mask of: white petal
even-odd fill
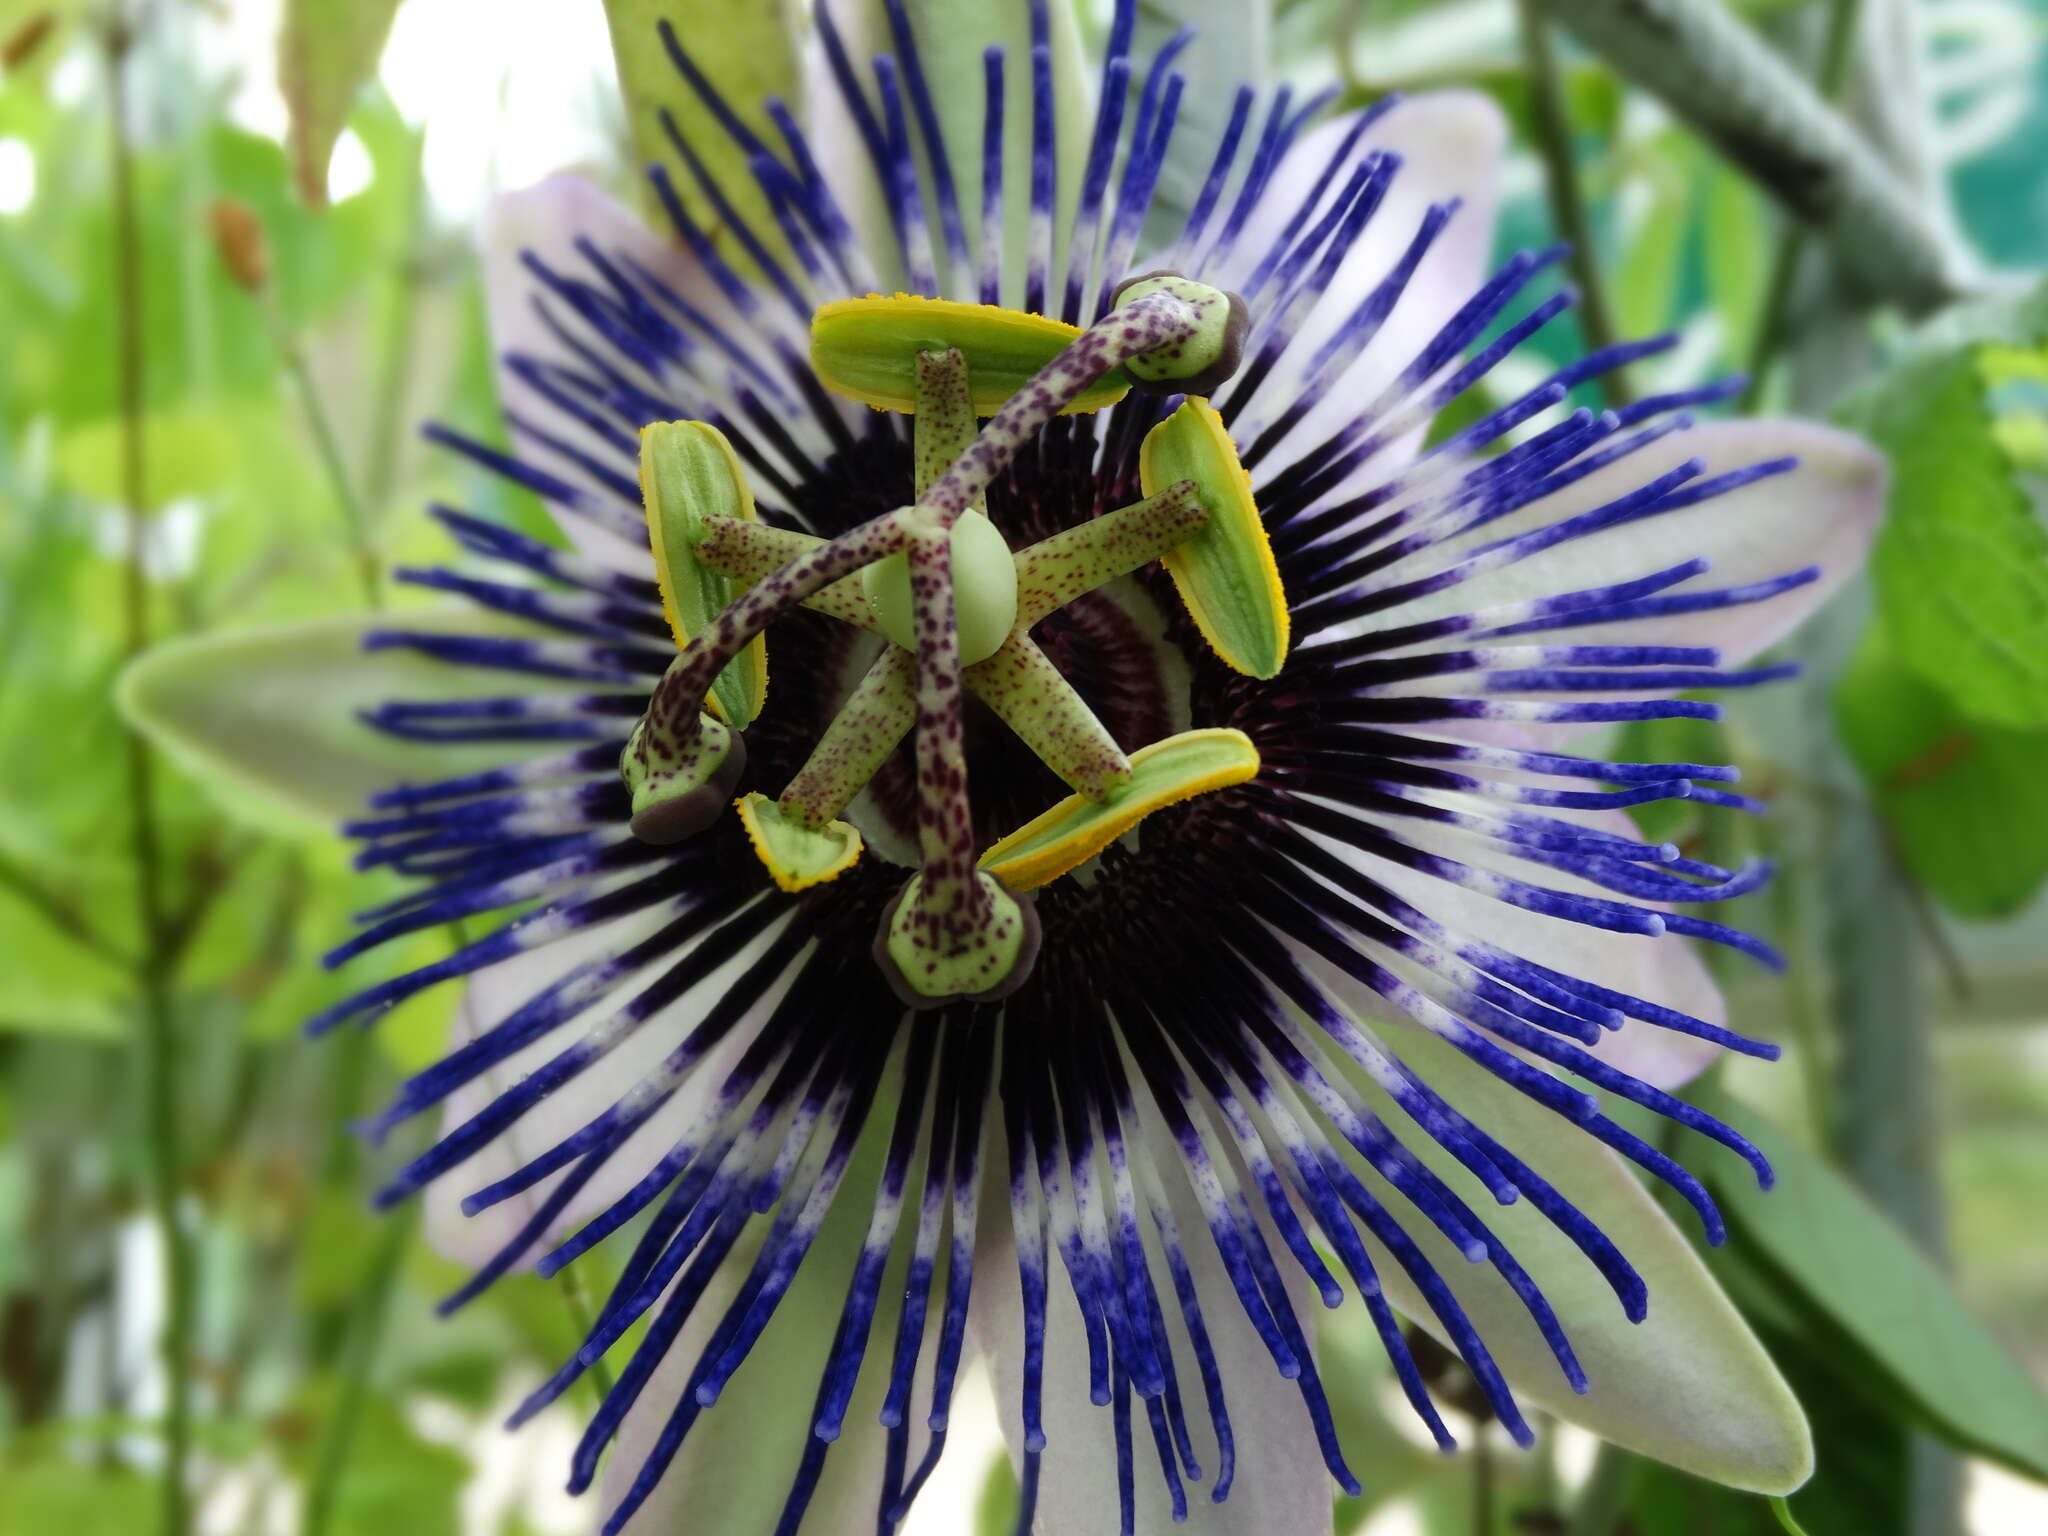
[[[624,1536],[652,1536],[701,1531],[722,1536],[771,1536],[811,1435],[810,1422],[818,1381],[828,1356],[869,1213],[862,1193],[873,1189],[877,1170],[859,1161],[770,1325],[713,1405],[701,1413],[666,1473],[625,1529]],[[829,1452],[817,1490],[800,1529],[801,1536],[836,1536],[848,1530],[873,1530],[884,1472],[886,1436],[878,1421],[895,1336],[891,1286],[885,1278],[873,1331],[842,1434]],[[767,1219],[761,1217],[727,1260],[625,1419],[602,1478],[601,1508],[608,1513],[622,1499],[678,1401],[704,1348],[753,1261]],[[913,1414],[909,1464],[921,1456],[928,1439],[921,1414]]]
[[[1887,477],[1883,459],[1860,439],[1831,428],[1790,419],[1711,422],[1675,433],[1437,552],[1427,552],[1396,568],[1386,579],[1393,583],[1451,564],[1471,548],[1555,523],[1615,500],[1694,457],[1710,476],[1793,455],[1798,467],[1688,508],[1637,520],[1568,542],[1443,591],[1374,615],[1369,627],[1381,628],[1632,580],[1696,557],[1711,561],[1710,571],[1673,590],[1674,594],[1742,585],[1818,564],[1821,579],[1758,604],[1635,621],[1542,632],[1529,640],[1720,647],[1724,664],[1735,665],[1777,642],[1831,595],[1862,561],[1882,512]]]
[[[1444,926],[1453,936],[1481,941],[1568,975],[1693,1016],[1717,1027],[1726,1025],[1726,1008],[1717,986],[1685,937],[1617,933],[1525,909],[1310,833],[1322,845]],[[1721,1046],[1632,1019],[1590,1049],[1605,1062],[1658,1088],[1675,1089],[1697,1076],[1720,1055]],[[1567,873],[1513,858],[1459,832],[1410,823],[1398,827],[1398,835],[1415,846],[1447,858],[1557,890],[1618,900],[1613,894]],[[1406,1019],[1357,980],[1323,961],[1311,961],[1325,988],[1350,1011],[1376,1019]],[[1637,837],[1633,824],[1620,811],[1545,812],[1616,836]]]
[[[693,1030],[705,1012],[761,954],[778,930],[772,928],[599,1060],[541,1101],[488,1146],[429,1186],[424,1196],[426,1233],[437,1250],[475,1268],[495,1256],[539,1207],[567,1171],[551,1175],[531,1189],[468,1217],[459,1208],[466,1195],[516,1171],[572,1134],[655,1075],[659,1062]],[[778,983],[691,1074],[669,1102],[628,1138],[524,1256],[523,1265],[616,1200],[697,1124],[735,1060],[759,1030],[784,990]],[[665,904],[515,957],[474,975],[456,1016],[451,1044],[456,1047],[498,1023],[580,963],[645,940],[676,914]],[[440,1128],[445,1136],[591,1029],[682,957],[667,954],[613,992],[447,1098]]]
[[[1398,153],[1403,163],[1383,202],[1351,246],[1327,288],[1245,416],[1237,435],[1247,446],[1261,422],[1270,421],[1302,391],[1305,368],[1321,346],[1393,269],[1408,247],[1430,205],[1456,198],[1463,204],[1424,257],[1379,333],[1269,462],[1274,469],[1348,424],[1406,367],[1477,288],[1491,261],[1506,124],[1490,96],[1452,89],[1403,100],[1366,131],[1357,154],[1380,150]],[[1325,169],[1351,122],[1348,117],[1317,126],[1290,151],[1258,205],[1239,250],[1222,276],[1241,282],[1263,257],[1265,244],[1256,234],[1284,226]],[[1345,484],[1381,477],[1410,459],[1426,428],[1426,421],[1350,476]],[[1346,172],[1339,172],[1324,198],[1324,209],[1343,187]]]
[[[1003,176],[1005,228],[1003,303],[1022,307],[1028,243],[1032,90],[1029,10],[1023,5],[964,6],[940,0],[906,0],[905,7],[947,151],[968,250],[977,253],[980,244],[982,147],[986,104],[983,53],[992,44],[1004,48],[1005,151]],[[883,286],[902,283],[902,261],[875,168],[820,40],[813,35],[805,54],[808,137],[825,176],[879,272]],[[1074,6],[1054,3],[1048,13],[1052,66],[1058,216],[1055,221],[1052,281],[1058,282],[1093,120],[1098,67],[1086,51]],[[819,0],[836,23],[853,70],[873,108],[879,103],[870,62],[878,55],[899,53],[880,0]],[[929,174],[922,178],[924,206],[943,296],[971,301],[979,297],[973,272],[949,272]]]
[[[1803,1412],[1765,1352],[1687,1240],[1621,1160],[1548,1110],[1535,1105],[1440,1041],[1403,1035],[1399,1049],[1425,1081],[1552,1184],[1616,1243],[1648,1287],[1648,1313],[1643,1323],[1629,1324],[1606,1283],[1580,1253],[1528,1200],[1496,1207],[1471,1175],[1417,1132],[1405,1136],[1410,1146],[1460,1193],[1529,1272],[1555,1310],[1591,1385],[1585,1396],[1573,1395],[1528,1313],[1490,1265],[1468,1263],[1437,1233],[1418,1220],[1405,1223],[1461,1304],[1519,1398],[1536,1403],[1616,1444],[1733,1487],[1781,1495],[1799,1486],[1813,1470],[1813,1446]],[[1369,1239],[1391,1303],[1441,1339],[1443,1329],[1405,1274]],[[1404,1117],[1358,1073],[1351,1079],[1396,1125]],[[1370,1172],[1365,1176],[1395,1210],[1401,1202]]]
[[[622,251],[696,300],[716,304],[716,295],[677,242],[662,239],[584,174],[561,171],[523,190],[497,196],[485,210],[482,239],[482,270],[501,404],[631,477],[635,467],[618,448],[561,411],[502,365],[505,354],[516,351],[586,373],[589,368],[538,318],[533,301],[543,286],[520,259],[529,250],[556,271],[573,276],[589,275],[588,264],[575,248],[577,237],[586,237],[607,253]],[[551,507],[564,533],[582,553],[633,575],[652,575],[650,551],[588,521]],[[589,478],[569,460],[512,436],[514,451],[582,489]],[[578,325],[558,299],[550,308],[574,334]],[[607,490],[591,487],[591,495],[623,507]],[[629,517],[639,518],[638,506],[624,506]]]
[[[1142,1401],[1132,1396],[1133,1467],[1137,1532],[1190,1532],[1198,1536],[1328,1536],[1336,1489],[1322,1461],[1299,1386],[1281,1377],[1242,1309],[1181,1170],[1181,1154],[1162,1133],[1145,1138],[1178,1221],[1204,1324],[1220,1372],[1235,1446],[1235,1476],[1228,1497],[1219,1505],[1208,1496],[1217,1470],[1217,1449],[1200,1378],[1164,1262],[1154,1254],[1154,1282],[1171,1337],[1177,1377],[1204,1483],[1186,1485],[1188,1519],[1175,1526]],[[1114,1529],[1119,1501],[1111,1408],[1095,1406],[1089,1396],[1088,1357],[1079,1307],[1056,1252],[1050,1259],[1042,1415],[1046,1433],[1035,1531],[1038,1536],[1097,1536]],[[1007,1187],[993,1178],[986,1184],[971,1317],[974,1338],[991,1359],[1000,1419],[1014,1462],[1020,1464],[1023,1314]],[[1266,1235],[1312,1348],[1319,1304],[1269,1228]]]

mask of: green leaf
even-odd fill
[[[715,232],[724,222],[671,142],[661,120],[665,109],[734,210],[771,249],[781,252],[782,241],[776,221],[748,166],[746,152],[731,139],[670,59],[657,27],[667,19],[687,53],[741,120],[771,144],[780,140],[763,103],[775,96],[797,111],[802,105],[802,81],[797,44],[804,28],[801,0],[604,0],[614,58],[627,109],[636,163],[665,165],[686,206],[699,223]],[[747,260],[729,238],[720,242],[729,260]]]
[[[364,1397],[354,1423],[348,1462],[335,1487],[326,1529],[330,1536],[387,1536],[396,1531],[411,1536],[459,1536],[459,1497],[473,1470],[466,1456],[420,1437],[393,1396],[373,1390]],[[303,1395],[296,1414],[291,1416],[292,1435],[285,1448],[287,1464],[302,1477],[311,1473],[324,1447],[329,1421],[344,1393],[338,1382],[320,1381]]]
[[[116,699],[125,717],[177,758],[237,815],[275,829],[298,833],[361,812],[369,794],[404,780],[428,782],[504,764],[519,753],[503,743],[452,745],[400,741],[362,723],[359,712],[388,701],[481,697],[579,688],[444,662],[406,649],[363,650],[366,631],[397,628],[440,634],[535,638],[537,632],[498,615],[434,611],[370,617],[352,616],[173,641],[155,648],[121,674]],[[543,743],[530,756],[560,748]]]
[[[1834,692],[1834,710],[1842,740],[1868,786],[1907,867],[1918,882],[1956,915],[1978,919],[2006,916],[2024,907],[2048,877],[2048,777],[2040,769],[2048,759],[2048,729],[2020,731],[1971,720],[1944,693],[1904,664],[1879,629],[1871,630]]]
[[[1422,1079],[1549,1181],[1620,1248],[1648,1286],[1648,1318],[1631,1325],[1608,1285],[1579,1250],[1526,1200],[1502,1208],[1466,1169],[1418,1130],[1402,1139],[1460,1194],[1529,1272],[1552,1305],[1591,1383],[1587,1396],[1573,1394],[1524,1306],[1489,1264],[1472,1264],[1440,1234],[1415,1221],[1408,1228],[1465,1310],[1517,1394],[1615,1444],[1734,1488],[1782,1494],[1798,1487],[1813,1469],[1809,1431],[1800,1406],[1763,1348],[1686,1239],[1626,1165],[1587,1134],[1508,1086],[1439,1039],[1405,1027],[1387,1032],[1387,1043]],[[1387,1297],[1406,1316],[1442,1339],[1441,1325],[1393,1257],[1368,1239]],[[1350,1079],[1393,1126],[1408,1118],[1360,1071]],[[1393,1210],[1402,1199],[1371,1173],[1364,1175]]]
[[[1778,1271],[1803,1302],[1838,1325],[1934,1432],[1954,1443],[2033,1477],[2048,1479],[2048,1401],[2003,1347],[1969,1314],[1944,1278],[1897,1228],[1841,1177],[1758,1116],[1721,1097],[1710,1108],[1763,1149],[1778,1173],[1777,1188],[1765,1195],[1739,1178],[1712,1177],[1732,1230]]]
[[[157,1497],[150,1479],[122,1468],[104,1468],[54,1455],[24,1465],[14,1461],[0,1475],[0,1536],[48,1536],[55,1531],[70,1536],[130,1536],[152,1529],[157,1513]]]
[[[1932,332],[1933,338],[1836,409],[1837,419],[1866,435],[1891,457],[1893,480],[1888,516],[1871,557],[1879,605],[1900,657],[1975,720],[2020,727],[2048,724],[2048,534],[2033,509],[1996,434],[1979,357],[1985,329],[2011,327],[1996,339],[2003,344],[2037,344],[2048,331],[2048,301],[2038,299],[1973,313]]]
[[[290,142],[295,176],[302,197],[315,207],[325,205],[327,172],[331,153],[365,82],[374,74],[398,6],[398,0],[288,0],[279,40],[278,80],[290,114]]]

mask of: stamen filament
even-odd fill
[[[817,747],[779,798],[782,813],[800,825],[819,831],[835,819],[878,771],[917,719],[916,661],[909,652],[892,645],[882,653],[827,728]]]
[[[826,540],[791,529],[721,517],[709,517],[702,520],[703,536],[692,551],[699,563],[751,587],[801,555],[823,546]],[[869,632],[879,628],[856,575],[832,583],[802,600],[803,606]]]
[[[993,479],[1064,407],[1112,369],[1137,356],[1161,349],[1195,334],[1200,322],[1193,306],[1164,292],[1145,296],[1101,318],[1033,377],[987,424],[976,439],[918,499],[919,505],[939,515],[946,527],[982,498]]]
[[[1024,631],[1077,597],[1157,559],[1206,524],[1209,516],[1192,481],[1180,481],[1145,499],[1070,527],[1018,552],[1016,558],[1018,586],[1018,628]]]
[[[1131,780],[1129,761],[1092,710],[1020,626],[994,655],[965,672],[967,686],[1049,767],[1076,791],[1091,799],[1101,799]]]

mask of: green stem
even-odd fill
[[[41,915],[47,923],[89,950],[124,968],[133,964],[133,960],[101,932],[86,913],[73,902],[43,884],[34,874],[0,853],[0,888],[12,892],[18,899]]]
[[[278,350],[291,376],[315,440],[317,452],[339,508],[366,602],[373,610],[384,607],[381,570],[369,537],[367,515],[355,490],[332,418],[299,344],[274,297],[266,290],[261,301]]]
[[[1579,1492],[1569,1523],[1568,1536],[1612,1536],[1624,1510],[1634,1481],[1636,1465],[1631,1454],[1608,1442],[1602,1442],[1589,1475]]]
[[[165,1321],[160,1343],[167,1380],[160,1490],[163,1536],[185,1536],[191,1523],[188,1489],[193,1389],[193,1326],[192,1255],[178,1212],[182,1180],[176,1034],[165,954],[166,912],[153,754],[132,725],[125,732],[126,775],[142,949],[134,967],[140,1008],[147,1139],[151,1149],[152,1207],[164,1253]],[[147,531],[144,394],[145,368],[141,238],[136,195],[126,67],[134,39],[126,8],[116,11],[105,40],[110,105],[117,349],[121,428],[121,468],[126,534],[124,578],[125,654],[132,659],[146,650],[151,635],[145,558]]]
[[[576,1330],[578,1343],[588,1339],[592,1333],[594,1316],[580,1268],[573,1264],[559,1271],[558,1280],[565,1307]],[[604,1358],[600,1357],[592,1362],[585,1376],[596,1404],[601,1406],[613,1389],[614,1379]]]
[[[1774,251],[1764,304],[1747,361],[1748,382],[1740,406],[1745,415],[1758,410],[1772,365],[1783,344],[1791,312],[1791,300],[1809,235],[1805,226],[1787,219]],[[1831,102],[1841,93],[1861,12],[1861,0],[1830,0],[1826,35],[1816,82],[1823,101]]]
[[[325,1433],[307,1495],[302,1536],[325,1536],[369,1391],[369,1381],[379,1352],[401,1262],[418,1212],[416,1203],[403,1215],[388,1219],[361,1297],[342,1374],[340,1391]]]
[[[393,493],[399,446],[404,437],[408,403],[406,386],[411,369],[417,328],[414,322],[420,278],[420,250],[424,208],[423,160],[425,137],[423,129],[414,139],[406,189],[406,233],[389,312],[382,352],[383,365],[377,391],[378,413],[369,440],[369,455],[363,482],[365,504],[373,513],[384,511]]]
[[[1571,244],[1570,268],[1580,296],[1578,310],[1587,348],[1597,351],[1616,344],[1619,335],[1599,265],[1583,192],[1578,179],[1565,96],[1547,24],[1534,0],[1518,0],[1517,7],[1525,70],[1552,219],[1559,237]],[[1633,397],[1624,370],[1616,368],[1603,375],[1603,390],[1610,406],[1626,405]]]
[[[1721,0],[1641,0],[1625,6],[1610,0],[1538,0],[1543,12],[1608,61],[1626,80],[1653,94],[1826,243],[1842,266],[1867,292],[1921,314],[1954,299],[1963,285],[1954,244],[1930,199],[1885,163],[1856,129]]]

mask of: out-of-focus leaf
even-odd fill
[[[148,1477],[122,1468],[103,1468],[82,1460],[69,1460],[60,1452],[24,1465],[17,1462],[0,1466],[0,1536],[47,1536],[60,1532],[67,1536],[130,1536],[151,1529],[156,1516],[156,1494]]]
[[[1892,458],[1893,478],[1889,514],[1871,559],[1880,608],[1900,657],[1974,719],[2020,727],[2048,724],[2048,531],[2038,519],[1995,432],[1978,352],[1987,341],[2024,346],[2048,340],[2048,300],[2039,296],[2020,303],[1974,310],[1933,329],[1918,349],[1836,409],[1837,419],[1869,437]]]
[[[2048,728],[2022,731],[1971,720],[1944,693],[1903,663],[1878,631],[1872,631],[1834,692],[1835,717],[1843,742],[1867,783],[1908,869],[1945,907],[1964,917],[1989,918],[2009,915],[2024,906],[2048,876]]]
[[[797,45],[804,27],[801,0],[604,0],[613,51],[638,163],[666,165],[687,208],[709,230],[724,224],[663,128],[662,113],[667,112],[738,215],[775,251],[783,246],[776,222],[750,170],[746,151],[734,142],[670,60],[658,31],[658,22],[668,20],[692,60],[741,120],[771,144],[780,139],[762,103],[773,96],[800,110],[801,86]],[[719,242],[727,257],[744,263],[747,258],[728,237]]]
[[[354,1428],[347,1468],[335,1487],[327,1530],[333,1536],[459,1536],[459,1497],[472,1469],[462,1454],[421,1438],[392,1396],[373,1390],[364,1397]],[[284,1446],[287,1464],[301,1477],[309,1475],[316,1464],[341,1388],[336,1382],[316,1382],[287,1420],[289,1435]]]
[[[364,724],[359,712],[390,701],[483,697],[531,690],[536,680],[446,663],[406,649],[363,650],[365,632],[380,629],[534,638],[532,629],[482,612],[427,612],[375,618],[347,617],[169,642],[141,658],[121,676],[116,697],[125,716],[181,761],[235,813],[267,826],[304,832],[307,819],[324,827],[362,811],[369,794],[403,781],[428,782],[498,765],[517,755],[502,743],[465,746],[400,741]]]
[[[145,504],[154,511],[183,498],[203,496],[218,489],[233,471],[237,449],[227,424],[214,412],[194,408],[157,413],[144,418]],[[79,495],[102,503],[119,505],[126,493],[122,480],[124,425],[116,418],[103,418],[70,428],[61,435],[56,446],[56,470],[63,483]]]
[[[288,0],[279,40],[278,79],[290,113],[290,138],[295,178],[302,197],[313,206],[325,205],[329,158],[365,81],[374,73],[397,10],[398,0]]]
[[[1021,1487],[1007,1454],[998,1453],[990,1462],[984,1475],[975,1508],[975,1530],[978,1536],[1007,1536],[1015,1530],[1021,1503]]]
[[[1434,1036],[1404,1029],[1390,1041],[1419,1076],[1544,1177],[1622,1249],[1648,1286],[1648,1316],[1630,1324],[1610,1288],[1581,1252],[1527,1201],[1501,1208],[1468,1171],[1419,1132],[1405,1138],[1413,1151],[1459,1192],[1528,1271],[1551,1303],[1592,1384],[1586,1396],[1573,1395],[1525,1307],[1490,1265],[1470,1263],[1438,1233],[1415,1222],[1411,1233],[1458,1299],[1517,1393],[1612,1442],[1732,1486],[1782,1493],[1798,1486],[1811,1471],[1811,1444],[1800,1407],[1757,1341],[1687,1241],[1628,1168],[1581,1130],[1528,1099]],[[1367,1239],[1388,1299],[1408,1317],[1435,1334],[1441,1326],[1392,1255]],[[1406,1116],[1359,1072],[1350,1079],[1391,1124],[1406,1125]],[[1389,1204],[1400,1198],[1367,1175]]]
[[[1716,1194],[1743,1248],[1776,1272],[1801,1302],[1836,1324],[1931,1430],[1954,1443],[2034,1477],[2048,1479],[2048,1400],[1996,1340],[1968,1313],[1945,1279],[1896,1228],[1847,1182],[1765,1121],[1722,1096],[1709,1107],[1763,1149],[1779,1175],[1775,1190],[1761,1193],[1745,1180],[1708,1171]]]

